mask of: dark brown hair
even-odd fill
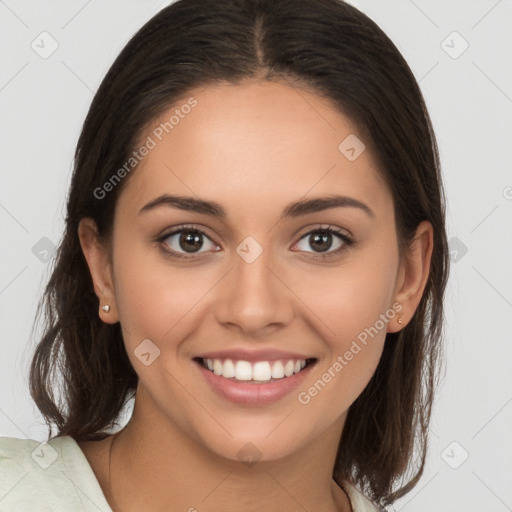
[[[342,0],[178,0],[158,13],[133,36],[111,67],[95,94],[78,141],[67,207],[65,231],[57,251],[52,274],[38,308],[37,317],[44,311],[44,333],[36,348],[30,369],[30,393],[45,419],[52,438],[52,424],[58,429],[55,437],[69,435],[78,441],[104,438],[115,424],[128,400],[134,397],[138,379],[126,353],[119,324],[103,324],[98,315],[98,301],[78,237],[78,223],[84,216],[93,218],[103,239],[110,239],[116,201],[130,176],[113,188],[106,199],[99,199],[93,192],[111,178],[112,174],[128,160],[145,128],[194,88],[223,83],[235,84],[252,79],[284,81],[309,87],[355,123],[376,160],[393,197],[397,232],[401,251],[408,247],[420,222],[427,219],[434,227],[434,244],[428,281],[419,305],[408,325],[397,333],[388,333],[380,363],[366,388],[350,407],[338,450],[333,477],[339,483],[349,479],[372,499],[384,507],[411,490],[421,477],[425,463],[431,410],[442,361],[443,299],[449,266],[445,226],[444,197],[436,139],[422,94],[412,72],[394,44],[371,19]],[[404,481],[413,459],[413,451],[419,461]]]

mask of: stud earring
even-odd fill
[[[397,320],[398,324],[402,325],[403,323],[402,319],[400,318]]]
[[[106,304],[107,305],[102,306],[102,310],[108,313],[110,310],[110,305]]]

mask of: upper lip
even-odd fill
[[[235,349],[211,351],[202,353],[196,356],[196,358],[225,360],[227,359],[248,361],[249,362],[283,360],[303,360],[314,359],[313,356],[300,353],[296,353],[287,351],[273,349],[255,350],[250,350],[243,348]]]

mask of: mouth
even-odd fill
[[[300,359],[281,359],[270,361],[260,361],[250,362],[245,360],[223,359],[215,359],[197,357],[193,359],[205,369],[218,376],[231,381],[243,383],[258,384],[267,384],[287,379],[302,372],[306,368],[312,365],[316,362],[316,358]]]

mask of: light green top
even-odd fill
[[[82,450],[71,436],[62,436],[45,443],[30,439],[20,439],[9,437],[0,437],[0,512],[112,512],[92,469]],[[344,488],[351,502],[353,512],[378,512],[377,508],[353,486],[345,484]]]

